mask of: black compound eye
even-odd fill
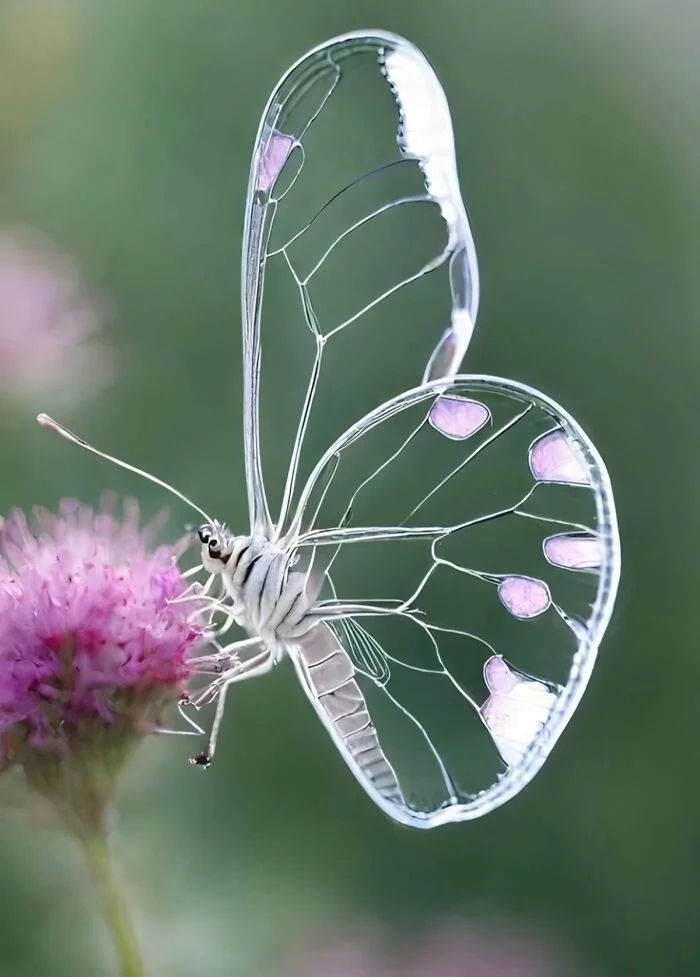
[[[198,532],[197,530],[199,539],[202,544],[208,544],[212,536],[212,528],[210,524],[204,524],[199,527]]]

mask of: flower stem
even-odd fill
[[[105,920],[112,937],[120,966],[121,977],[146,977],[125,899],[116,877],[106,837],[100,835],[83,839],[83,844],[89,865],[100,894]]]

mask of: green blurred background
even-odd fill
[[[562,400],[588,430],[608,463],[618,503],[625,562],[618,605],[588,695],[545,769],[522,795],[484,820],[423,833],[399,828],[374,809],[337,757],[287,669],[232,693],[217,765],[205,776],[184,763],[191,743],[157,739],[143,747],[123,785],[118,844],[152,975],[284,975],[289,958],[328,929],[342,932],[369,918],[400,940],[453,916],[529,931],[593,975],[696,977],[700,973],[697,736],[699,665],[697,634],[700,454],[696,447],[700,225],[698,180],[700,67],[696,54],[700,9],[688,0],[590,0],[410,3],[382,0],[335,4],[231,0],[0,0],[0,225],[36,227],[79,260],[86,278],[106,296],[111,311],[103,339],[115,349],[116,380],[102,393],[60,410],[61,420],[104,447],[167,478],[237,528],[246,513],[241,463],[238,274],[245,185],[253,136],[268,93],[286,65],[323,38],[351,28],[379,26],[402,33],[426,50],[448,94],[455,125],[459,168],[474,227],[482,276],[482,307],[468,368],[520,379]],[[35,977],[113,973],[80,862],[69,843],[17,816],[0,819],[0,975]],[[33,424],[33,406],[3,401],[0,511],[75,495],[94,503],[105,486],[137,493],[149,513],[168,501],[158,491],[51,438]],[[191,517],[175,506],[174,532]]]

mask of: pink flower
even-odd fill
[[[175,563],[185,544],[152,548],[154,536],[163,523],[162,517],[141,528],[137,503],[125,502],[123,521],[114,517],[115,499],[109,496],[96,513],[72,500],[61,502],[58,516],[36,508],[32,527],[20,510],[10,513],[0,532],[0,769],[15,763],[34,769],[42,763],[55,764],[98,742],[121,760],[122,748],[161,723],[164,709],[180,697],[188,675],[187,656],[200,637],[201,629],[189,622],[193,609],[191,602],[170,602],[183,594],[186,585]]]
[[[37,233],[25,230],[0,234],[0,390],[3,396],[35,397],[50,391],[69,398],[100,386],[108,379],[111,369],[109,352],[95,341],[106,315],[103,303],[87,288],[74,261]]]

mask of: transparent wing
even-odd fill
[[[620,570],[619,542],[612,492],[604,463],[578,424],[547,397],[521,384],[491,377],[460,377],[414,389],[382,405],[339,438],[324,455],[299,497],[294,523],[301,527],[312,517],[315,528],[288,544],[308,566],[326,575],[326,591],[315,611],[319,623],[290,652],[306,692],[350,767],[370,795],[396,820],[421,827],[478,817],[499,806],[523,788],[539,770],[574,711],[590,678],[599,643],[611,616]]]
[[[445,95],[428,61],[418,49],[397,35],[378,32],[347,34],[324,43],[291,67],[274,90],[261,121],[252,158],[246,206],[242,267],[245,447],[249,508],[253,530],[269,532],[273,524],[263,482],[259,424],[260,375],[278,376],[282,367],[267,369],[267,356],[293,366],[285,377],[284,407],[275,423],[275,443],[293,444],[288,474],[276,524],[283,524],[294,487],[311,410],[328,363],[334,359],[340,376],[348,334],[380,327],[383,334],[371,337],[369,371],[379,350],[389,350],[389,369],[383,373],[396,384],[386,395],[414,385],[418,377],[413,373],[405,383],[399,375],[401,352],[411,344],[405,329],[406,310],[422,307],[427,347],[418,354],[411,348],[411,364],[428,362],[426,378],[455,374],[471,337],[478,306],[478,274],[473,242],[458,183],[451,121]],[[266,281],[266,322],[270,323],[263,357],[261,310],[264,277]],[[297,396],[292,388],[297,371],[305,376]],[[296,429],[286,430],[287,420],[301,416]],[[277,388],[272,403],[281,399]],[[272,475],[280,469],[271,462]]]

